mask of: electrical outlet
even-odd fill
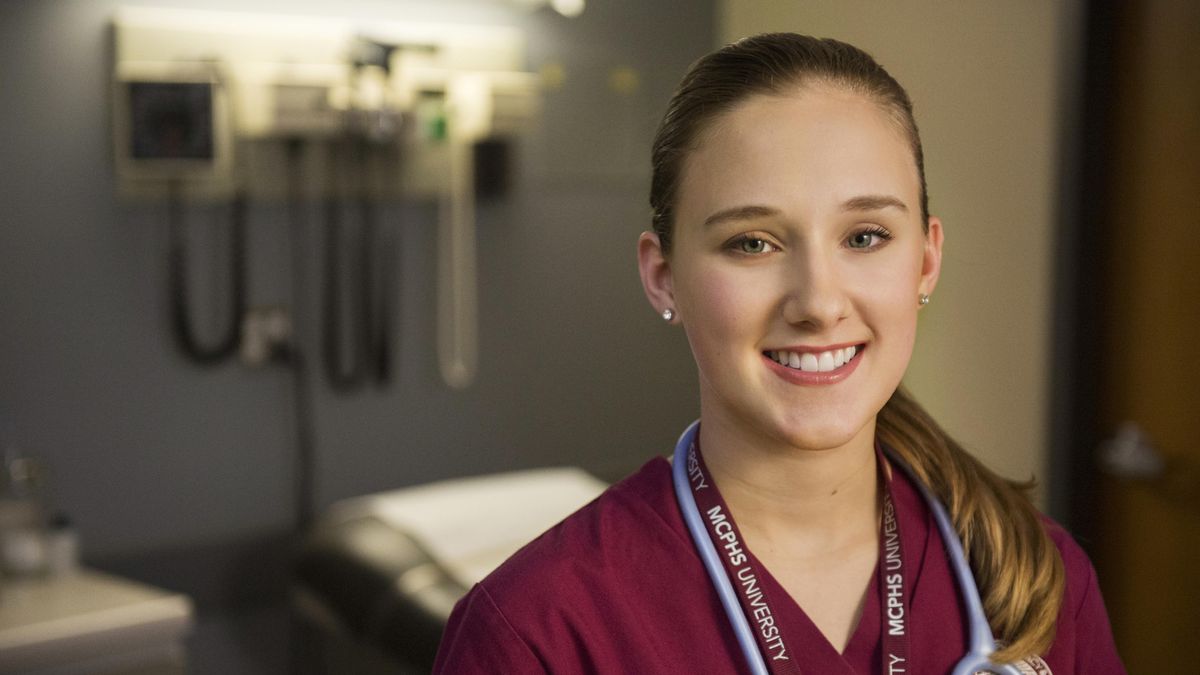
[[[243,363],[252,367],[261,367],[276,359],[284,356],[290,349],[293,337],[293,328],[290,313],[286,308],[279,306],[262,306],[249,308],[244,315],[242,321],[242,337],[239,357]]]

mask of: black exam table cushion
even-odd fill
[[[468,590],[446,573],[417,542],[403,532],[373,516],[363,516],[343,522],[319,526],[302,547],[296,566],[297,582],[322,603],[355,636],[410,665],[430,669],[451,608]]]

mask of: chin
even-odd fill
[[[869,419],[860,424],[846,422],[846,416],[835,416],[824,422],[815,420],[811,417],[795,420],[785,420],[773,425],[773,434],[781,442],[792,447],[808,450],[829,450],[843,447],[852,442],[867,430]]]
[[[815,451],[830,450],[844,447],[856,438],[857,434],[840,429],[805,429],[788,433],[783,439],[789,445],[796,448]]]

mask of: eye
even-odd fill
[[[851,235],[847,241],[847,245],[852,249],[869,250],[877,248],[881,246],[892,238],[892,234],[880,226],[875,226],[859,231]]]
[[[764,240],[753,238],[745,238],[739,242],[739,248],[742,252],[749,253],[761,253],[767,250],[768,245]]]
[[[759,255],[778,250],[774,245],[764,239],[750,235],[740,235],[729,243],[728,247],[739,253],[750,255]]]

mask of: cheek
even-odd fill
[[[766,302],[763,292],[753,290],[762,286],[737,274],[714,266],[685,279],[682,288],[686,288],[686,293],[677,295],[687,334],[697,358],[702,360],[706,354],[722,354],[740,333],[760,322]]]
[[[897,242],[885,249],[855,260],[847,271],[856,290],[861,293],[869,290],[874,296],[898,302],[910,297],[915,307],[917,301],[924,255],[923,239],[906,238],[906,240]]]
[[[899,282],[893,279],[891,283],[880,287],[875,296],[875,300],[872,304],[876,307],[875,313],[894,329],[902,329],[907,328],[909,332],[915,331],[915,327],[919,305],[917,288],[915,279],[911,283],[907,281]]]
[[[889,264],[868,266],[855,275],[857,295],[860,300],[859,306],[879,339],[883,340],[898,355],[910,353],[915,337],[918,312],[918,289],[920,281],[920,258],[915,255],[896,256]]]

